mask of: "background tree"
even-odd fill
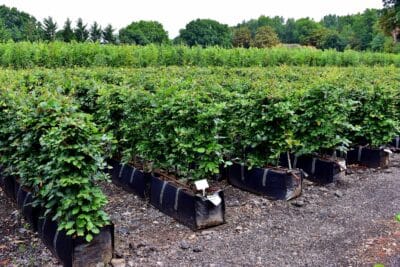
[[[251,32],[249,28],[247,27],[241,27],[237,29],[234,29],[233,34],[233,38],[232,42],[234,47],[240,47],[249,48],[251,44],[252,40]]]
[[[386,40],[386,36],[382,33],[378,33],[371,42],[370,46],[371,46],[372,51],[379,52],[383,52],[385,47]]]
[[[246,22],[246,21],[243,22],[239,24],[235,27],[236,29],[242,27],[248,27],[250,30],[253,38],[255,36],[257,29],[263,26],[269,26],[274,29],[274,30],[278,35],[279,39],[282,40],[284,39],[285,31],[285,21],[283,17],[276,16],[271,18],[263,15],[256,19],[252,19]]]
[[[19,11],[15,8],[9,8],[3,5],[0,8],[0,19],[2,22],[2,30],[4,35],[0,37],[2,39],[11,39],[15,41],[25,41],[23,40],[32,41],[36,41],[42,39],[42,33],[41,24],[32,16],[24,12]]]
[[[277,45],[278,43],[279,45],[279,40],[278,36],[271,26],[263,26],[259,28],[258,28],[254,38],[254,41],[253,46],[260,48],[272,47]]]
[[[94,42],[96,42],[101,41],[102,33],[101,27],[99,26],[97,22],[94,22],[91,27],[90,30],[90,39]]]
[[[104,29],[102,32],[103,40],[105,43],[110,44],[115,44],[116,42],[116,38],[114,34],[115,28],[114,30],[111,24],[108,24]]]
[[[42,30],[43,28],[43,34],[44,40],[50,41],[54,41],[56,37],[57,25],[57,24],[53,19],[52,17],[48,17],[43,20],[43,25]]]
[[[7,41],[11,39],[12,39],[12,37],[11,33],[6,27],[2,19],[0,19],[0,41],[3,42]]]
[[[75,36],[72,27],[72,23],[70,19],[68,17],[64,25],[62,30],[60,31],[59,35],[61,40],[62,40],[65,42],[71,42],[74,38]]]
[[[162,24],[156,21],[141,21],[137,22],[133,22],[129,25],[127,27],[123,28],[119,31],[119,38],[121,43],[135,44],[142,45],[146,45],[152,43],[160,44],[168,42],[168,34],[163,28]]]
[[[383,13],[380,19],[380,23],[381,27],[386,34],[392,36],[394,43],[398,43],[400,40],[400,0],[383,0],[384,7]]]
[[[321,25],[325,27],[325,28],[337,30],[339,26],[339,16],[333,14],[329,14],[329,15],[324,16],[321,21]]]
[[[88,37],[89,37],[89,33],[87,29],[86,30],[87,24],[84,24],[82,19],[80,17],[77,21],[76,27],[74,30],[75,39],[79,42],[83,42],[87,41]]]
[[[295,24],[295,39],[299,41],[300,44],[305,45],[313,45],[312,41],[311,41],[313,33],[317,30],[322,27],[320,24],[309,18],[303,18],[298,20],[297,20]]]
[[[299,43],[299,41],[296,32],[296,20],[291,18],[287,20],[284,29],[284,33],[282,38],[282,42],[287,43]]]
[[[180,29],[180,37],[188,46],[200,45],[204,47],[207,46],[212,46],[231,47],[232,35],[230,28],[229,29],[228,25],[222,24],[214,20],[206,19],[198,19],[190,22],[186,25],[185,29]]]
[[[339,33],[335,30],[324,28],[319,28],[315,30],[314,30],[308,38],[307,42],[308,44],[316,47],[319,49],[335,49],[339,51],[343,51],[345,47],[345,44],[339,35]]]

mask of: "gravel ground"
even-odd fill
[[[400,224],[394,221],[394,214],[400,211],[400,154],[393,156],[391,168],[386,170],[375,170],[353,167],[343,181],[336,185],[323,187],[306,181],[302,197],[290,202],[278,201],[273,202],[261,197],[235,189],[224,182],[219,185],[225,189],[226,205],[226,224],[210,229],[197,232],[192,231],[164,215],[137,197],[125,192],[111,184],[102,185],[110,200],[107,210],[116,226],[116,257],[129,266],[370,266],[375,263],[382,263],[386,266],[400,266]],[[43,245],[36,235],[29,230],[17,211],[16,206],[8,200],[0,189],[0,266],[56,266],[57,262]]]

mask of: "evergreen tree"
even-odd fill
[[[115,28],[114,30],[111,24],[108,24],[104,29],[102,32],[103,37],[103,41],[108,44],[115,44],[116,42],[116,38],[114,34]]]
[[[44,40],[50,41],[54,41],[56,36],[57,27],[57,23],[53,21],[53,17],[49,17],[44,19],[42,28],[43,30],[43,34]]]
[[[74,34],[72,27],[72,23],[70,19],[68,17],[61,32],[61,39],[65,42],[71,42],[74,38],[75,37]]]
[[[78,42],[83,42],[87,41],[88,37],[89,37],[89,33],[87,29],[86,30],[87,24],[84,24],[81,18],[80,17],[77,22],[76,27],[74,31],[74,33],[75,37]]]
[[[101,27],[99,26],[97,22],[94,22],[90,29],[90,38],[93,42],[97,42],[101,41],[102,33]]]

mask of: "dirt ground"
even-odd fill
[[[219,186],[225,188],[226,210],[226,224],[206,230],[194,232],[158,211],[139,198],[122,190],[111,184],[104,184],[103,187],[110,200],[107,209],[116,227],[116,257],[129,266],[368,266],[379,263],[389,266],[400,267],[400,224],[394,220],[395,213],[400,212],[400,154],[393,156],[390,170],[374,170],[355,167],[350,169],[348,175],[337,185],[321,186],[305,181],[302,197],[289,202],[269,200],[234,188],[222,181]],[[16,207],[4,194],[0,188],[0,266],[56,266],[57,262],[21,217]]]

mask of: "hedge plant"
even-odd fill
[[[53,220],[58,222],[58,230],[66,230],[68,235],[72,235],[85,237],[87,241],[91,241],[94,235],[99,233],[101,227],[109,223],[109,218],[102,209],[106,203],[106,198],[97,186],[95,182],[108,180],[106,175],[102,172],[105,166],[103,156],[104,143],[108,141],[106,137],[99,133],[97,126],[92,121],[91,115],[80,112],[78,108],[69,98],[53,92],[36,90],[25,93],[19,93],[11,98],[7,91],[1,92],[7,101],[2,102],[1,117],[9,120],[0,120],[1,160],[10,174],[16,175],[22,185],[30,189],[34,197],[33,205],[41,207],[44,216],[50,216]]]

